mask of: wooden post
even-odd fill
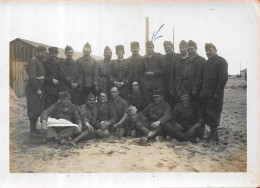
[[[149,41],[149,17],[146,17],[146,42]]]
[[[174,40],[175,42],[174,35],[174,25],[173,28],[173,52],[174,50]]]

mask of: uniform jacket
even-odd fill
[[[107,103],[101,104],[99,101],[96,105],[97,109],[97,120],[100,124],[101,121],[106,121],[110,122],[111,126],[112,125],[117,122],[117,116],[116,112],[114,108],[111,104],[112,103],[105,102]]]
[[[167,122],[172,118],[172,114],[170,105],[164,101],[162,101],[157,105],[156,106],[155,102],[150,103],[141,113],[143,115],[147,117],[149,121],[160,121],[163,126],[166,122]]]
[[[98,65],[97,61],[89,56],[87,57],[84,56],[76,60],[79,63],[80,69],[82,72],[82,86],[85,87],[92,87],[98,85]]]
[[[111,61],[102,60],[98,62],[98,68],[97,72],[98,78],[98,86],[100,90],[108,92],[109,89],[111,85],[109,80],[110,78],[111,73],[112,75],[112,68]]]
[[[83,125],[86,125],[84,124],[88,123],[92,126],[96,124],[97,114],[97,110],[96,106],[90,107],[88,105],[84,104],[80,106],[78,106],[78,110],[79,110]]]
[[[220,97],[223,97],[224,95],[224,88],[228,79],[228,65],[225,59],[217,55],[213,57],[208,59],[205,64],[204,67],[204,71],[202,84],[202,88],[200,92],[200,97],[211,97],[215,94]]]
[[[111,104],[114,108],[116,112],[118,120],[117,118],[118,122],[119,121],[127,111],[127,110],[129,106],[128,102],[122,98],[120,97],[119,97],[115,99],[110,101]]]
[[[132,92],[128,94],[127,100],[129,104],[135,106],[138,110],[140,112],[148,105],[146,99],[143,94],[142,92],[134,93]]]
[[[138,54],[137,56],[133,56],[133,55],[128,58],[127,59],[127,60],[131,67],[131,79],[132,81],[136,81],[140,83],[141,81],[142,74],[144,71],[144,57]]]

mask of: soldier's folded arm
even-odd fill
[[[41,122],[44,120],[46,120],[47,122],[49,115],[50,117],[56,108],[57,107],[57,103],[56,103],[52,105],[45,110],[41,113],[41,117],[40,118]]]
[[[165,107],[164,114],[158,121],[160,121],[160,124],[163,125],[167,122],[171,120],[172,116],[171,108],[170,105],[168,105]]]

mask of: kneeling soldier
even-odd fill
[[[188,93],[188,91],[183,91],[181,95],[181,102],[176,104],[173,111],[173,117],[172,122],[166,124],[165,128],[168,135],[169,135],[173,138],[175,138],[180,141],[185,141],[198,142],[200,137],[201,138],[202,138],[204,133],[205,128],[204,119],[200,108],[198,104],[194,103],[190,103],[190,97]]]

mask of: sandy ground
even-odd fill
[[[26,112],[26,99],[22,98],[16,103],[10,102],[10,172],[32,173],[35,172],[245,172],[247,165],[247,137],[246,92],[242,88],[245,82],[243,78],[230,78],[227,84],[225,91],[224,108],[222,113],[221,124],[219,130],[220,142],[218,146],[209,146],[204,139],[199,144],[193,144],[189,142],[183,143],[175,141],[177,140],[169,141],[153,142],[149,143],[145,146],[138,145],[133,138],[124,138],[120,140],[116,140],[112,138],[105,140],[90,140],[80,144],[76,147],[62,146],[52,143],[42,144],[40,140],[29,138],[29,121]],[[205,137],[210,132],[207,126]]]

